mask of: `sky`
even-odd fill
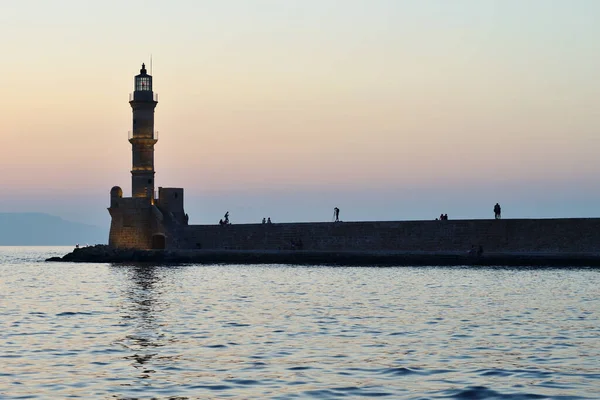
[[[232,223],[257,222],[268,215],[275,222],[331,220],[334,206],[339,206],[341,220],[432,219],[444,212],[451,218],[491,218],[495,202],[502,204],[504,218],[600,217],[599,139],[600,2],[593,0],[181,0],[166,1],[6,0],[0,1],[0,138],[0,212],[44,211],[73,221],[109,226],[109,190],[116,184],[131,194],[131,146],[126,139],[132,123],[128,97],[142,62],[152,65],[155,92],[160,96],[154,121],[160,137],[155,149],[156,186],[185,188],[185,206],[192,223],[216,223],[228,209]]]

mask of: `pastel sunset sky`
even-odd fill
[[[126,138],[132,122],[128,97],[142,62],[151,63],[155,91],[160,96],[154,123],[160,135],[155,154],[156,186],[186,188],[186,207],[191,223],[215,223],[229,209],[233,223],[256,222],[269,215],[275,222],[330,220],[334,205],[341,208],[341,220],[433,219],[444,211],[451,218],[491,218],[493,205],[500,201],[506,218],[600,216],[600,76],[600,1],[590,0],[149,0],[8,0],[0,2],[0,89],[0,212],[42,211],[74,220],[108,227],[109,188],[118,184],[130,195],[131,147]]]

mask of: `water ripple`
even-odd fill
[[[0,344],[0,399],[102,398],[125,399],[198,399],[209,398],[276,399],[329,398],[462,399],[600,399],[600,312],[599,270],[591,269],[351,268],[229,265],[168,267],[65,264],[44,264],[36,260],[63,253],[67,249],[43,248],[0,248]]]

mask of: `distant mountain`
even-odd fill
[[[0,213],[0,245],[53,245],[98,244],[107,243],[108,237],[108,230],[99,227],[63,220],[62,218],[42,213]]]

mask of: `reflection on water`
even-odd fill
[[[491,399],[600,398],[600,342],[598,269],[345,268],[225,265],[166,267],[37,263],[49,249],[0,249],[0,344],[0,398],[101,398],[130,399],[264,398],[293,399],[297,398],[382,397],[405,399]]]
[[[158,354],[155,349],[164,346],[165,336],[160,330],[157,319],[160,314],[167,306],[161,298],[161,283],[157,268],[152,266],[141,266],[127,267],[115,266],[127,273],[124,294],[119,305],[123,309],[119,311],[124,324],[131,324],[131,331],[124,338],[115,342],[115,343],[134,353],[123,358],[131,361],[134,368],[139,371],[138,378],[143,379],[150,378],[150,374],[156,371],[145,366]]]

